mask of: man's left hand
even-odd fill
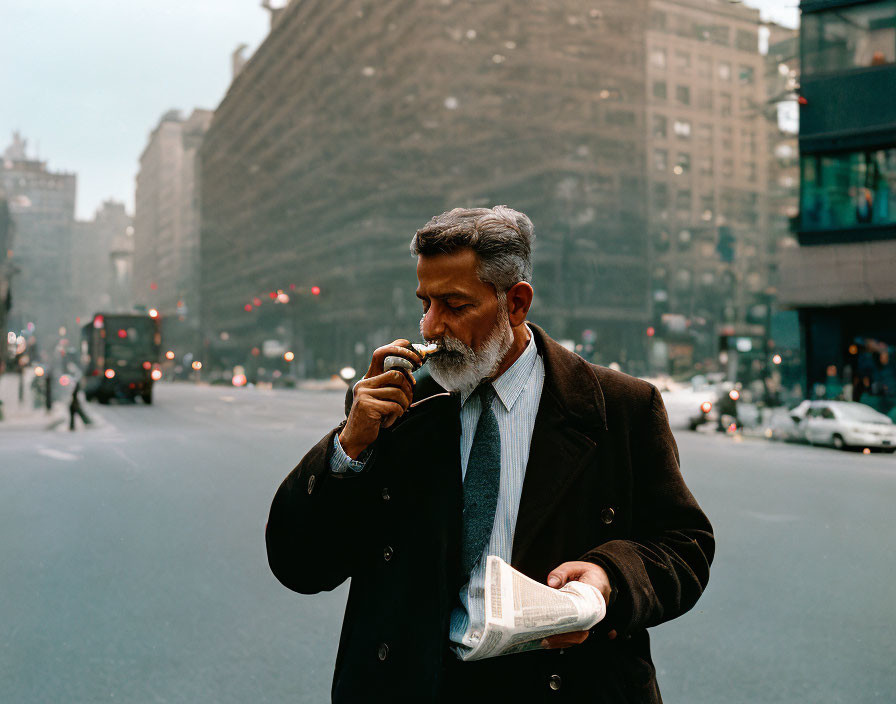
[[[609,604],[611,586],[606,572],[598,565],[582,561],[570,561],[562,564],[553,570],[548,576],[547,582],[548,586],[559,589],[571,581],[579,581],[596,587],[602,594],[606,603]],[[589,635],[589,631],[577,631],[558,635],[543,640],[542,645],[546,649],[563,648],[579,644],[585,641]],[[610,639],[615,638],[616,632],[612,630],[609,634]]]

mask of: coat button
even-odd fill
[[[549,685],[550,689],[556,691],[560,690],[562,683],[561,677],[555,674],[550,677],[549,681]]]
[[[383,501],[389,501],[391,497],[390,495],[387,487],[383,487],[382,492],[382,497]]]
[[[389,654],[389,646],[385,643],[381,643],[378,647],[377,651],[377,655],[378,659],[382,662],[386,660]]]
[[[390,561],[393,556],[394,552],[392,546],[385,546],[383,553],[383,557],[386,562]]]
[[[316,478],[313,474],[309,477],[307,487],[307,493],[310,495],[314,489]]]
[[[611,507],[606,507],[601,512],[601,519],[604,524],[608,525],[612,523],[614,519],[615,515],[615,510]]]

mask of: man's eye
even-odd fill
[[[461,304],[463,305],[455,306],[449,306],[450,309],[455,312],[458,312],[468,308],[471,307],[471,304]]]

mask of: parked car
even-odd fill
[[[807,441],[813,444],[824,444],[839,449],[860,448],[879,449],[886,452],[896,452],[896,425],[891,418],[864,404],[844,401],[812,401],[800,425]]]
[[[776,440],[791,442],[806,442],[804,420],[812,402],[805,400],[790,410],[780,409],[775,409],[768,422],[767,429],[767,437]]]

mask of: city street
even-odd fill
[[[341,418],[342,393],[158,384],[154,405],[87,405],[97,427],[70,433],[65,423],[54,430],[11,431],[0,424],[0,677],[3,702],[327,702],[346,589],[310,597],[290,593],[271,576],[265,556],[264,528],[270,501],[279,483],[308,447]],[[896,525],[896,458],[683,430],[685,408],[670,403],[686,479],[715,526],[718,549],[709,588],[693,613],[651,632],[658,677],[666,704],[785,702],[888,702],[896,689],[896,560],[891,533]]]

